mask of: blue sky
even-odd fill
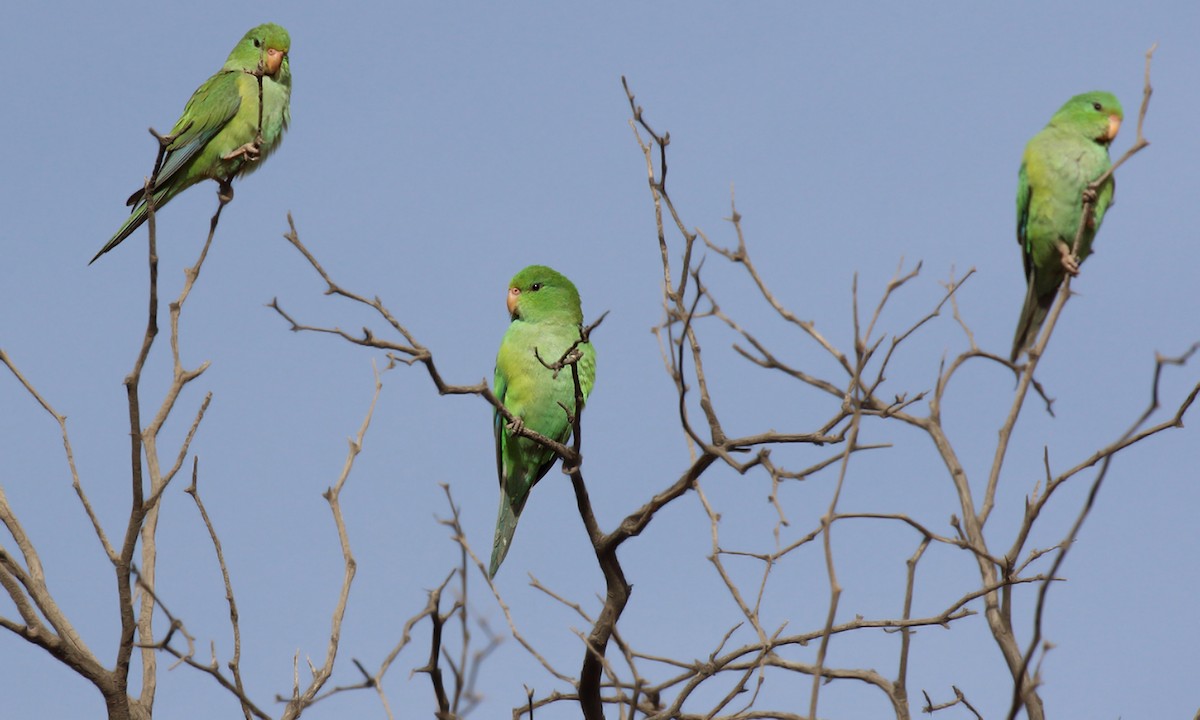
[[[228,553],[243,621],[244,668],[251,693],[264,702],[290,687],[293,654],[322,657],[341,561],[322,491],[334,481],[371,398],[373,353],[323,335],[295,334],[265,305],[273,298],[306,323],[385,329],[363,309],[322,295],[323,283],[281,237],[290,210],[304,241],[344,287],[382,299],[434,354],[447,380],[467,384],[488,377],[505,324],[504,286],[525,264],[550,264],[577,282],[588,318],[611,311],[597,335],[598,381],[586,415],[586,474],[601,526],[610,528],[686,468],[688,455],[651,327],[662,317],[652,203],[619,78],[625,74],[656,129],[671,132],[669,188],[686,222],[728,245],[731,188],[754,256],[780,300],[849,350],[851,280],[870,306],[901,262],[924,267],[881,319],[886,333],[901,332],[938,302],[941,280],[976,268],[957,300],[981,347],[1006,354],[1024,290],[1013,226],[1016,173],[1023,145],[1073,93],[1108,88],[1123,101],[1128,119],[1113,151],[1131,145],[1147,47],[1157,41],[1146,149],[1117,174],[1117,197],[1037,375],[1056,401],[1054,419],[1029,401],[1013,441],[989,538],[1002,547],[1042,470],[1043,447],[1059,471],[1115,439],[1147,404],[1155,353],[1178,354],[1199,338],[1195,184],[1199,8],[1180,1],[1136,9],[1120,3],[902,4],[876,9],[798,3],[384,4],[254,6],[221,2],[198,6],[7,4],[0,12],[8,183],[0,201],[8,261],[0,265],[0,344],[67,421],[82,480],[111,536],[120,529],[128,502],[128,432],[124,387],[146,320],[145,230],[90,267],[86,263],[124,219],[124,200],[150,171],[155,147],[145,127],[165,130],[246,29],[271,19],[292,33],[292,128],[266,166],[240,184],[182,319],[184,364],[213,363],[186,392],[163,441],[181,438],[205,392],[215,396],[192,449],[201,464],[201,490]],[[1188,717],[1196,711],[1197,622],[1195,422],[1121,454],[1050,598],[1043,694],[1053,716]],[[420,368],[392,369],[342,504],[359,564],[334,684],[357,681],[350,657],[375,667],[456,560],[441,483],[450,483],[471,544],[480,552],[490,543],[497,496],[489,410],[478,398],[439,398]],[[7,374],[0,374],[0,485],[42,552],[50,587],[95,652],[111,659],[117,631],[113,575],[72,492],[56,425]],[[677,501],[620,555],[635,590],[622,627],[647,653],[705,658],[738,615],[709,563],[709,524],[694,494]],[[498,582],[522,630],[559,665],[578,668],[580,620],[527,585],[528,573],[594,610],[603,587],[566,481],[554,470],[534,493]],[[855,461],[840,506],[845,511],[906,511],[944,533],[956,500],[926,437],[877,423],[863,441],[895,443]],[[180,479],[164,501],[159,592],[202,642],[229,656],[227,612],[209,541]],[[716,403],[735,432],[810,431],[836,410],[824,396],[752,367],[729,349],[735,337],[712,323],[702,327]],[[988,718],[1008,709],[1000,655],[976,618],[917,634],[910,688],[947,700],[956,684]],[[839,617],[897,615],[904,566],[917,538],[888,526],[844,524],[833,537],[844,594]],[[18,718],[98,716],[100,695],[41,651],[10,634],[0,635],[6,713]],[[944,413],[974,483],[982,483],[1013,388],[1007,372],[979,362],[960,375]],[[769,313],[744,274],[712,255],[704,272],[727,311],[803,369],[833,376],[827,356]],[[772,548],[768,479],[716,469],[703,482],[732,548]],[[207,183],[174,200],[158,217],[164,311],[201,247],[216,195]],[[817,550],[782,565],[773,581],[769,620],[795,631],[820,627],[829,591]],[[558,687],[510,638],[480,671],[481,717],[505,717],[530,685],[542,694]],[[967,344],[948,313],[924,329],[888,375],[894,392],[930,389],[941,361]],[[177,719],[237,713],[233,700],[198,673],[183,668],[160,674],[159,714]],[[426,624],[387,679],[393,707],[425,714],[434,705],[427,678],[408,674],[426,660]],[[917,612],[936,612],[969,589],[970,564],[942,550],[921,579]],[[786,541],[806,533],[829,502],[835,474],[785,486]],[[830,662],[895,674],[895,636],[835,640]],[[837,682],[822,690],[821,717],[883,717],[882,696]],[[314,708],[312,717],[383,717],[374,694],[359,692]],[[161,335],[142,392],[152,408],[168,382],[169,348]],[[1064,529],[1080,506],[1086,473],[1054,503],[1045,524]],[[1176,405],[1197,380],[1196,364],[1167,372],[1162,402]],[[809,683],[773,676],[779,703],[805,712]],[[474,575],[471,608],[500,630],[504,616]],[[829,449],[801,448],[778,453],[799,468]],[[566,705],[537,717],[575,717]]]

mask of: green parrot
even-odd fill
[[[1065,275],[1078,275],[1079,265],[1090,255],[1092,242],[1113,199],[1115,185],[1111,176],[1098,190],[1092,213],[1083,232],[1077,258],[1071,251],[1081,221],[1084,189],[1108,170],[1111,165],[1108,149],[1117,134],[1123,119],[1122,106],[1112,93],[1096,91],[1074,96],[1054,114],[1049,124],[1031,139],[1025,149],[1019,173],[1017,200],[1017,240],[1021,247],[1027,286],[1026,298],[1018,321],[1011,356],[1014,363],[1022,350],[1031,349]]]
[[[539,359],[553,365],[579,339],[583,319],[578,291],[571,281],[549,267],[534,265],[517,272],[509,284],[507,306],[511,319],[497,355],[494,379],[494,394],[525,427],[551,439],[565,444],[573,433],[567,412],[576,413],[574,381],[569,367],[556,372],[545,367]],[[557,459],[553,452],[529,438],[515,436],[503,415],[496,411],[494,418],[496,456],[501,495],[489,572],[493,577],[506,556],[521,513],[531,489],[548,471]],[[595,376],[595,353],[591,343],[578,345],[581,356],[577,364],[581,390],[585,400],[593,387]]]
[[[287,31],[279,25],[266,23],[249,30],[231,52],[222,68],[194,92],[168,137],[170,141],[153,190],[155,208],[159,209],[185,189],[205,179],[215,179],[221,186],[220,193],[225,201],[232,197],[231,181],[256,169],[278,146],[290,120],[289,105],[291,78],[288,56],[290,41]],[[135,205],[130,216],[89,264],[119,244],[137,229],[147,218],[144,188],[140,188],[127,199],[127,205]],[[259,87],[256,75],[261,67],[263,83],[262,142],[257,146],[256,137],[259,130]]]

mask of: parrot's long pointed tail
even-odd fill
[[[138,203],[133,208],[130,215],[111,238],[89,262],[89,266],[100,257],[114,248],[136,231],[148,218],[148,208],[144,201],[144,190],[140,190],[129,198],[129,204]],[[184,188],[177,185],[161,185],[154,193],[155,211],[159,211]]]
[[[1030,278],[1024,303],[1019,318],[1013,344],[1010,360],[1015,363],[1020,353],[1032,347],[1036,340],[1039,331],[1057,294],[1057,288],[1052,292],[1042,297],[1038,297],[1036,293],[1036,283]]]
[[[131,214],[114,235],[88,263],[90,265],[103,255],[117,246],[139,228],[146,220],[148,215],[146,206],[142,204],[133,210]]]
[[[520,508],[514,510],[507,495],[502,491],[494,538],[493,549],[490,562],[489,575],[493,578],[507,554],[518,523]]]

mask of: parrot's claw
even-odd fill
[[[515,436],[519,435],[524,426],[522,418],[518,417],[508,424],[508,428],[510,435]]]
[[[222,160],[233,160],[243,156],[248,162],[255,162],[261,157],[261,146],[256,142],[250,142],[232,151],[224,156]]]
[[[1082,195],[1083,202],[1089,204],[1094,205],[1097,199],[1098,195],[1097,191],[1089,186],[1084,188]]]
[[[1065,245],[1060,245],[1059,248],[1061,259],[1061,266],[1065,272],[1072,276],[1078,276],[1080,267],[1079,260],[1075,257],[1070,248]]]

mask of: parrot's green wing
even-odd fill
[[[1022,254],[1026,279],[1028,280],[1032,269],[1031,264],[1031,254],[1028,246],[1027,227],[1029,213],[1031,190],[1025,164],[1021,164],[1018,176],[1017,207],[1017,241],[1022,250]]]
[[[211,77],[195,91],[187,103],[183,113],[171,132],[173,138],[158,174],[155,189],[156,198],[162,188],[169,187],[181,169],[219,133],[237,113],[241,103],[238,81],[244,72],[223,70]],[[132,194],[125,204],[132,205],[141,201],[145,191],[143,187]]]
[[[509,438],[506,429],[507,419],[496,409],[493,423],[497,469],[497,476],[500,482],[502,493],[504,489],[504,460],[507,454]],[[501,403],[506,403],[508,383],[498,363],[494,375],[493,393]]]
[[[1017,210],[1017,240],[1021,248],[1027,291],[1018,320],[1010,361],[1015,362],[1021,350],[1031,343],[1048,311],[1049,304],[1039,302],[1037,291],[1033,252],[1028,235],[1028,224],[1032,193],[1026,163],[1022,162],[1018,175]]]
[[[517,525],[520,509],[514,510],[506,491],[505,472],[505,459],[509,451],[509,437],[506,427],[508,420],[498,411],[494,411],[494,433],[497,471],[501,492],[501,499],[496,521],[494,544],[489,566],[489,575],[494,576],[507,551]],[[498,363],[494,376],[494,393],[501,402],[505,404],[508,384],[504,374]],[[523,510],[524,501],[519,503]]]

